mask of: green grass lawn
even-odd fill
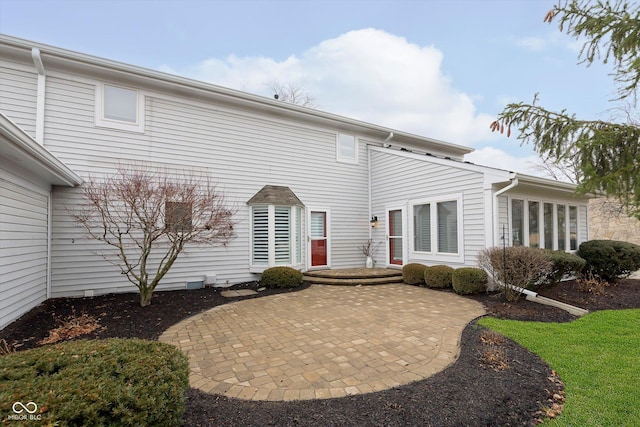
[[[556,420],[547,421],[546,425],[571,426],[640,426],[640,309],[597,311],[570,323],[552,323],[528,322],[482,318],[479,324],[505,335],[537,354],[556,370],[565,384],[566,402],[562,415]]]

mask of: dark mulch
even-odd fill
[[[432,377],[386,391],[335,399],[289,402],[259,402],[238,400],[188,389],[184,426],[296,425],[435,426],[533,426],[541,416],[541,409],[553,405],[553,393],[562,393],[562,384],[542,359],[506,338],[501,343],[490,343],[485,329],[471,323],[463,332],[460,357],[453,365]],[[228,299],[221,296],[219,290],[209,289],[155,293],[150,307],[140,308],[137,294],[113,294],[89,298],[60,298],[47,301],[1,331],[0,338],[21,350],[34,347],[65,319],[86,314],[99,319],[100,328],[82,338],[133,337],[156,340],[169,326],[200,311],[233,301],[295,290],[265,290],[254,296]],[[541,294],[591,310],[640,307],[640,280],[622,280],[618,284],[607,287],[603,295],[580,291],[574,281],[541,290]],[[526,301],[506,303],[500,295],[487,294],[473,297],[485,304],[490,314],[502,318],[559,322],[572,321],[574,317],[561,310]],[[237,286],[256,289],[259,284],[251,283]]]

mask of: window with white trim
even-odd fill
[[[450,196],[433,200],[415,201],[411,203],[411,210],[413,214],[412,229],[413,240],[412,257],[430,259],[458,257],[462,257],[461,244],[462,229],[461,212],[461,196]]]
[[[353,135],[339,133],[336,138],[336,158],[338,162],[351,163],[358,164],[358,143],[357,138]]]
[[[144,97],[139,90],[111,84],[104,83],[96,86],[96,98],[95,121],[97,126],[106,127],[122,130],[137,132],[144,132]]]
[[[517,198],[510,198],[510,242],[513,247],[522,245],[536,248],[540,247],[548,249],[571,251],[577,250],[578,244],[578,206],[561,203],[547,202]]]
[[[302,208],[295,206],[255,205],[251,207],[251,267],[266,268],[274,266],[295,266],[301,263],[302,245]]]

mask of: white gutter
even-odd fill
[[[36,113],[36,132],[35,139],[40,145],[44,145],[45,102],[46,82],[46,76],[39,49],[37,48],[32,48],[31,55],[38,75],[37,80],[37,90]]]
[[[504,193],[518,186],[519,182],[514,173],[511,178],[511,184],[495,192],[493,196],[493,222],[494,226],[493,233],[493,242],[492,246],[496,246],[497,241],[499,224],[499,216],[497,211],[498,207],[498,197]]]

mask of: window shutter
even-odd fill
[[[268,245],[268,206],[253,206],[253,215],[252,219],[253,223],[253,258],[252,260],[254,265],[268,265],[268,252],[269,254]]]
[[[441,202],[437,204],[438,240],[438,251],[442,253],[458,253],[457,210],[457,201],[449,201],[447,202]]]
[[[291,239],[290,221],[291,207],[279,207],[275,206],[275,263],[278,265],[287,264],[291,264],[291,249],[290,245]]]

